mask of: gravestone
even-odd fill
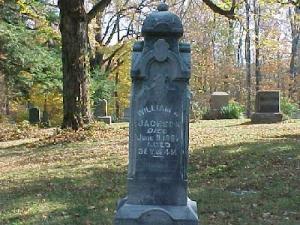
[[[293,114],[291,118],[294,119],[300,119],[300,111],[299,110]]]
[[[174,14],[168,11],[168,7],[165,3],[161,3],[156,11],[147,16],[142,27],[143,42],[136,42],[133,48],[133,58],[131,76],[133,83],[132,87],[129,144],[128,191],[127,197],[119,201],[115,218],[115,225],[198,225],[197,207],[196,202],[190,200],[187,195],[187,169],[188,159],[190,94],[188,85],[190,77],[190,44],[179,43],[179,39],[183,34],[183,27],[179,18]]]
[[[41,120],[41,124],[45,127],[50,127],[50,124],[49,115],[48,111],[44,110],[42,116]]]
[[[107,116],[107,100],[103,99],[99,99],[95,105],[95,107],[94,116],[97,121],[101,121],[107,124],[111,124],[111,116]]]
[[[40,122],[40,111],[39,109],[35,107],[31,107],[30,109],[29,107],[29,123],[32,124],[39,124]]]
[[[255,112],[251,117],[251,121],[254,123],[272,123],[281,122],[283,118],[283,114],[280,111],[280,91],[258,91],[256,95],[255,108]]]
[[[129,122],[130,120],[130,108],[125,108],[124,110],[124,114],[123,119],[124,121]]]
[[[221,117],[220,112],[221,108],[227,105],[228,105],[229,101],[229,94],[225,92],[215,92],[211,94],[210,104],[209,119],[218,119]]]
[[[212,110],[216,110],[218,111],[223,107],[227,105],[228,105],[229,101],[229,94],[225,92],[215,92],[213,93],[212,93],[210,102],[210,106]]]
[[[95,108],[94,115],[97,117],[107,116],[107,100],[103,99],[99,99],[95,105]]]

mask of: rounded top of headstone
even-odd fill
[[[152,35],[169,35],[177,37],[181,37],[183,34],[183,26],[181,21],[179,17],[173,13],[169,11],[168,12],[169,6],[165,3],[160,3],[157,8],[158,11],[155,11],[149,14],[146,18],[143,24],[142,29],[142,34],[143,36]]]
[[[159,4],[157,8],[159,12],[160,11],[168,11],[169,10],[169,6],[167,4],[162,2],[162,3]]]

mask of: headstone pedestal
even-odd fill
[[[190,200],[187,195],[187,176],[189,129],[189,110],[190,94],[188,84],[190,77],[190,44],[179,43],[179,39],[183,34],[183,27],[179,17],[169,12],[166,4],[161,3],[157,11],[150,14],[144,22],[142,29],[144,41],[135,43],[133,50],[133,58],[131,74],[132,79],[131,114],[130,122],[129,151],[128,184],[128,193],[127,197],[119,201],[114,225],[198,225],[197,207],[196,202]]]

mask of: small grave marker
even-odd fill
[[[38,108],[34,107],[30,108],[29,109],[29,120],[30,124],[39,124],[41,119],[40,118],[40,110]]]
[[[103,99],[100,99],[95,105],[95,107],[94,116],[96,120],[101,121],[107,124],[111,124],[111,116],[107,116],[107,100]]]

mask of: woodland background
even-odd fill
[[[298,1],[256,0],[232,1],[203,1],[197,0],[177,1],[169,0],[170,11],[175,12],[183,20],[185,31],[183,40],[192,43],[192,74],[191,85],[193,113],[200,119],[209,106],[210,94],[215,91],[227,91],[233,100],[245,106],[248,114],[253,111],[256,90],[281,90],[283,101],[299,106],[300,100],[299,81],[300,61],[300,9]],[[63,86],[62,51],[60,24],[60,13],[64,10],[62,0],[59,9],[58,2],[54,0],[0,0],[0,120],[7,120],[18,122],[28,119],[27,107],[32,104],[49,113],[52,126],[61,125],[64,117],[63,96]],[[88,17],[88,27],[86,52],[84,52],[87,89],[87,101],[86,108],[90,111],[97,99],[107,99],[109,104],[109,113],[116,122],[122,118],[124,108],[129,107],[131,49],[133,42],[142,38],[140,33],[142,22],[147,14],[156,7],[159,1],[137,0],[96,1],[92,0],[81,1],[77,0],[71,3],[83,6]],[[99,11],[99,5],[103,3]]]
[[[127,192],[127,181],[129,129],[128,123],[114,123],[109,126],[102,123],[93,122],[92,113],[96,100],[104,98],[108,100],[109,112],[115,121],[121,121],[124,108],[129,107],[131,49],[134,41],[141,40],[140,33],[142,22],[147,14],[156,8],[159,1],[141,0],[37,0],[0,0],[0,225],[7,225],[90,225],[94,224],[112,225],[118,199],[123,198]],[[184,24],[185,32],[183,40],[192,44],[192,76],[191,81],[192,103],[192,118],[189,131],[189,144],[188,189],[189,197],[197,202],[201,224],[221,225],[246,224],[275,225],[298,225],[300,220],[300,203],[299,182],[300,160],[299,150],[300,132],[300,120],[291,119],[275,124],[252,124],[249,119],[229,120],[201,120],[207,112],[211,93],[215,91],[228,91],[239,114],[241,108],[246,109],[246,117],[254,108],[255,93],[259,90],[280,90],[282,94],[281,106],[284,113],[291,116],[298,111],[300,102],[299,79],[300,63],[300,2],[295,0],[169,0],[170,10],[180,16]],[[52,128],[45,129],[28,124],[28,109],[31,105],[49,113]]]

